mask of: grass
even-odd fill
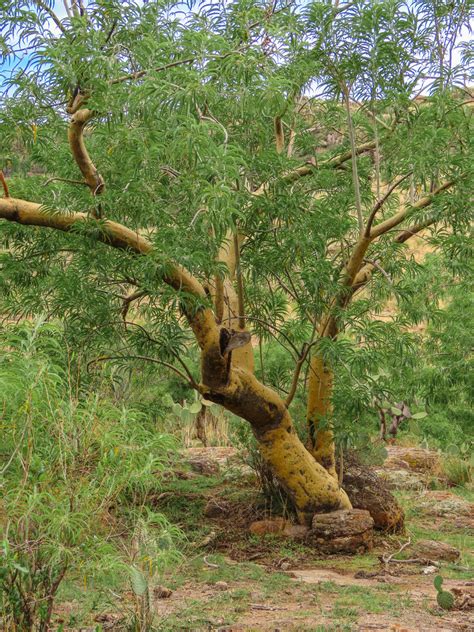
[[[380,570],[380,548],[367,554],[348,557],[322,557],[313,549],[300,542],[273,535],[258,537],[247,532],[245,515],[255,509],[257,518],[267,514],[260,495],[241,479],[221,475],[205,476],[196,474],[191,478],[174,478],[163,481],[160,489],[150,503],[157,511],[163,512],[172,523],[180,526],[187,535],[183,561],[166,576],[164,583],[179,594],[179,601],[174,602],[166,615],[157,616],[154,629],[170,631],[188,629],[205,630],[251,620],[256,616],[251,604],[262,604],[270,609],[265,620],[274,621],[291,616],[294,623],[283,629],[306,630],[336,631],[352,630],[363,615],[386,616],[396,620],[412,608],[434,615],[443,616],[429,597],[421,604],[413,604],[409,595],[393,583],[370,586],[341,586],[333,582],[310,584],[294,581],[290,575],[273,569],[280,560],[288,560],[293,568],[328,568],[345,573]],[[442,540],[462,550],[460,565],[473,567],[474,538],[443,519],[444,531],[428,517],[418,510],[416,492],[397,493],[406,511],[408,534],[399,536],[385,535],[377,540],[389,544],[384,552],[395,552],[409,535],[414,543],[420,539]],[[90,581],[85,589],[80,578],[77,583],[69,583],[62,588],[61,601],[79,604],[64,622],[74,627],[83,626],[101,612],[117,611],[117,600],[113,606],[110,591],[120,594],[130,589],[126,578],[117,577],[107,586],[96,586]],[[213,520],[204,518],[204,507],[209,497],[219,497],[233,504],[233,513],[227,518]],[[471,572],[461,570],[454,565],[443,564],[441,571],[445,578],[470,579]],[[464,488],[450,490],[466,499],[472,499],[474,493]],[[209,545],[201,548],[198,544],[213,531],[216,535]],[[259,555],[257,563],[245,560],[252,555]],[[216,582],[225,582],[228,589],[220,590]],[[265,613],[259,612],[258,621],[265,619]],[[411,555],[409,547],[402,557]]]

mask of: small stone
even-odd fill
[[[165,586],[159,585],[154,588],[153,591],[154,596],[158,599],[166,599],[172,596],[173,591]]]
[[[427,566],[422,569],[422,573],[426,575],[431,574],[432,574],[438,571],[438,568],[435,566],[429,565],[431,566]]]
[[[214,588],[218,589],[216,590],[224,591],[228,590],[229,586],[227,582],[223,581],[218,581],[214,584]]]
[[[286,571],[290,569],[291,565],[289,562],[283,562],[282,564],[281,562],[280,568],[282,571]]]
[[[443,542],[431,540],[419,540],[414,546],[415,555],[419,557],[437,561],[456,561],[460,556],[460,551],[454,547]]]
[[[282,534],[285,528],[291,524],[286,520],[282,518],[276,518],[252,522],[249,528],[250,533],[255,535],[278,534]]]

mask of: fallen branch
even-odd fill
[[[214,563],[212,563],[207,560],[207,556],[204,556],[203,559],[204,562],[206,566],[207,566],[214,569],[218,569],[219,567],[219,565]]]
[[[394,556],[399,554],[411,544],[411,537],[410,537],[407,542],[403,543],[399,550],[393,553],[387,557],[388,556],[382,555],[381,558],[382,560],[386,565],[392,561],[394,557]],[[400,561],[398,560],[393,560],[395,561]]]

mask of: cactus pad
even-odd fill
[[[443,580],[442,576],[438,575],[434,578],[434,587],[435,587],[437,591],[441,591],[441,587],[443,582]]]
[[[454,603],[454,597],[452,593],[447,591],[439,591],[437,595],[437,600],[438,604],[442,609],[449,610],[453,609]]]

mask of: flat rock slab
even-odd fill
[[[474,503],[468,501],[450,492],[444,491],[426,491],[420,498],[416,505],[426,514],[437,516],[465,516],[474,520]]]
[[[359,579],[349,575],[344,575],[335,571],[323,569],[306,569],[302,570],[292,570],[287,573],[292,578],[310,584],[317,584],[331,582],[339,586],[374,586],[374,581],[367,579]]]
[[[406,469],[376,468],[376,472],[389,489],[396,490],[408,490],[421,491],[426,489],[427,481],[423,475]]]

